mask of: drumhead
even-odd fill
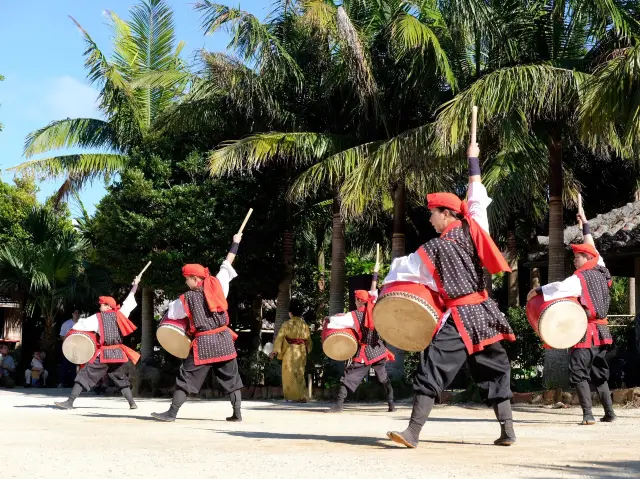
[[[431,342],[438,320],[438,312],[423,302],[419,302],[419,298],[413,299],[407,295],[397,296],[391,295],[380,297],[374,309],[373,314],[375,327],[382,339],[391,345],[402,350],[413,352],[423,351]]]
[[[323,352],[330,358],[337,361],[345,361],[353,357],[357,352],[358,344],[354,337],[346,333],[340,332],[336,332],[327,337],[326,338],[323,343]]]
[[[93,357],[95,355],[96,349],[95,343],[88,337],[82,334],[72,334],[65,339],[62,346],[63,354],[71,363],[79,365],[89,362]]]
[[[163,348],[172,355],[185,360],[189,354],[191,347],[191,340],[181,329],[168,325],[161,325],[157,331],[157,337],[158,341]]]
[[[555,349],[564,349],[572,347],[576,344],[584,337],[587,327],[587,317],[584,309],[577,303],[573,301],[559,301],[552,304],[544,310],[540,317],[538,324],[538,331],[541,338],[547,345]]]

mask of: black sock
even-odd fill
[[[79,384],[75,383],[73,387],[70,395],[68,400],[72,405],[75,400],[81,393],[83,391],[83,387]]]
[[[128,403],[131,405],[135,404],[132,394],[132,392],[130,388],[128,387],[121,389],[121,392],[124,398],[127,399]]]
[[[171,405],[169,411],[170,415],[176,417],[178,412],[180,408],[184,403],[186,401],[187,395],[184,391],[180,389],[176,389],[174,393]]]

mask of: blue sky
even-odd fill
[[[88,84],[85,78],[83,37],[67,16],[72,15],[89,33],[105,54],[111,54],[109,32],[103,12],[106,8],[126,19],[131,6],[138,2],[131,0],[39,0],[34,2],[20,1],[0,1],[0,72],[6,79],[0,83],[0,123],[4,123],[4,130],[0,134],[0,167],[3,181],[11,181],[13,174],[3,171],[24,161],[22,154],[25,136],[30,132],[47,124],[51,121],[68,117],[99,117],[96,104],[97,91]],[[193,8],[194,0],[170,0],[174,13],[177,40],[184,40],[187,44],[182,54],[189,59],[194,51],[203,48],[213,51],[225,51],[230,37],[222,31],[206,38],[201,31],[199,14]],[[103,184],[98,181],[80,193],[88,212],[93,213],[96,204],[105,193]],[[270,0],[248,0],[240,3],[241,8],[263,18],[272,10]],[[41,183],[39,197],[42,201],[55,191],[61,180]],[[229,5],[238,6],[237,0]]]

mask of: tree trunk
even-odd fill
[[[140,349],[141,359],[141,363],[143,362],[153,355],[154,347],[155,324],[154,323],[154,289],[147,287],[142,287],[142,294],[141,317],[141,344]]]
[[[405,233],[406,213],[405,184],[403,179],[397,183],[394,193],[393,231],[392,234],[392,259],[405,255]],[[402,379],[404,376],[404,368],[405,352],[389,345],[387,345],[396,357],[395,361],[389,363],[389,374],[392,379]]]
[[[404,181],[399,181],[394,191],[394,205],[393,220],[392,245],[392,259],[405,255],[405,225],[406,221],[405,204],[405,186]]]
[[[55,318],[52,314],[47,314],[45,318],[45,322],[42,336],[41,347],[43,351],[45,351],[46,355],[52,358],[54,353],[55,345]]]
[[[317,283],[318,291],[318,295],[320,298],[316,311],[315,319],[316,326],[321,326],[325,313],[325,307],[324,294],[326,285],[325,256],[323,246],[321,243],[317,252],[317,257],[318,279]]]
[[[635,277],[629,277],[628,280],[628,314],[635,316],[636,312],[636,284]]]
[[[344,233],[344,224],[340,212],[340,201],[337,195],[335,195],[333,201],[332,238],[331,278],[330,289],[329,314],[332,315],[344,312],[345,304],[345,259],[346,253]]]
[[[549,235],[548,258],[548,281],[553,282],[565,279],[565,256],[563,236],[563,202],[562,197],[563,181],[562,158],[562,141],[558,132],[553,131],[549,145],[549,194],[550,198],[549,211]],[[551,349],[545,350],[544,369],[544,378],[547,388],[568,387],[568,350],[561,350]]]
[[[508,273],[508,307],[519,307],[519,292],[518,269],[518,257],[516,240],[515,221],[511,218],[507,231],[507,260],[511,269],[511,273]]]
[[[294,237],[291,229],[292,213],[291,211],[292,207],[288,201],[285,206],[286,210],[286,228],[283,232],[283,276],[278,286],[277,304],[274,331],[274,340],[283,322],[289,319],[288,312],[290,301],[291,287],[293,276]]]

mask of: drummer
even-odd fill
[[[564,281],[551,283],[530,291],[527,300],[541,293],[546,301],[569,297],[578,297],[587,313],[588,320],[587,331],[581,341],[572,348],[570,356],[570,383],[575,386],[583,413],[582,425],[594,425],[595,421],[592,412],[592,400],[589,382],[596,386],[605,414],[600,420],[604,422],[613,422],[616,418],[608,385],[609,367],[606,358],[607,347],[614,342],[606,320],[610,302],[611,275],[595,247],[589,224],[583,213],[578,213],[578,222],[583,234],[583,244],[573,244],[575,273]]]
[[[353,358],[349,360],[343,374],[335,403],[327,412],[332,413],[338,413],[343,411],[344,402],[350,390],[353,394],[367,375],[372,367],[378,380],[383,387],[387,401],[389,413],[395,411],[393,388],[386,369],[387,360],[395,360],[394,356],[385,346],[374,326],[372,319],[373,306],[377,297],[377,291],[355,290],[356,310],[349,313],[332,316],[329,320],[328,329],[338,329],[349,328],[355,330],[359,345],[356,353]]]
[[[234,343],[237,336],[229,327],[228,307],[226,299],[229,289],[229,282],[238,275],[229,261],[224,260],[217,276],[211,276],[208,269],[198,264],[187,264],[182,269],[182,273],[190,290],[171,303],[167,313],[168,319],[178,319],[189,318],[190,330],[195,333],[192,349],[180,368],[171,405],[168,411],[161,413],[152,413],[152,417],[160,421],[171,422],[175,421],[179,410],[189,393],[197,394],[211,368],[221,386],[230,397],[233,410],[232,416],[226,418],[227,421],[241,421],[241,390],[243,384],[239,374]],[[234,235],[234,248],[240,243],[241,235]]]
[[[99,297],[100,312],[89,317],[79,319],[71,330],[92,332],[100,335],[100,342],[95,355],[78,373],[69,398],[63,402],[54,402],[55,406],[61,409],[72,409],[75,400],[83,390],[89,392],[107,373],[127,400],[131,409],[137,409],[137,405],[133,399],[127,369],[130,360],[135,364],[140,356],[137,352],[122,344],[122,338],[134,332],[137,328],[128,318],[131,312],[136,307],[135,294],[140,278],[136,278],[129,294],[121,306],[118,306],[114,298],[103,296]]]
[[[387,436],[395,442],[414,448],[418,446],[420,432],[430,413],[436,398],[454,379],[461,366],[466,362],[484,400],[493,407],[501,428],[501,435],[493,444],[507,446],[516,441],[512,420],[509,358],[499,341],[504,340],[515,341],[515,335],[495,302],[489,298],[485,286],[483,267],[493,274],[510,269],[488,233],[487,208],[491,201],[481,181],[479,161],[479,146],[472,142],[467,151],[469,170],[468,203],[449,193],[436,193],[427,195],[428,207],[431,213],[430,222],[441,236],[427,242],[414,253],[394,260],[384,284],[399,281],[420,283],[439,293],[447,309],[437,324],[437,331],[431,343],[421,354],[419,365],[414,380],[413,408],[408,428],[401,432],[388,432]]]

